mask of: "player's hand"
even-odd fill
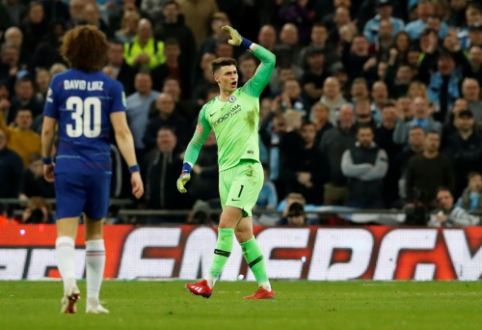
[[[142,179],[139,172],[135,172],[131,174],[131,176],[132,194],[138,199],[139,199],[143,196],[144,192],[144,188],[143,184]]]
[[[240,46],[241,43],[243,39],[241,35],[234,29],[230,26],[224,26],[223,25],[222,30],[230,35],[231,39],[228,40],[228,43],[234,46]]]
[[[187,191],[185,187],[186,183],[190,180],[190,174],[184,174],[179,177],[176,184],[177,188],[180,193],[186,193]]]
[[[43,165],[43,169],[44,177],[46,181],[51,183],[54,182],[54,168],[53,164],[48,164],[50,165]]]

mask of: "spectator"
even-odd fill
[[[395,65],[397,65],[408,62],[408,56],[410,49],[410,37],[407,32],[403,31],[399,31],[395,36],[394,38],[393,49],[397,50],[397,55],[395,61]]]
[[[20,25],[20,28],[22,31],[24,39],[23,41],[24,47],[23,51],[29,55],[33,55],[38,45],[47,37],[48,33],[48,25],[47,21],[44,16],[44,8],[40,2],[30,2],[27,16]]]
[[[10,124],[17,117],[17,112],[21,109],[29,109],[31,112],[33,117],[35,117],[42,114],[43,108],[41,104],[36,100],[34,92],[34,88],[32,80],[28,77],[24,77],[17,80],[15,84],[15,95],[11,101],[11,108],[8,114],[7,119],[7,124]]]
[[[109,44],[109,50],[107,56],[107,66],[111,69],[113,74],[112,78],[118,80],[124,87],[125,92],[127,96],[128,96],[135,92],[135,88],[134,83],[137,69],[132,67],[128,65],[124,59],[124,44],[118,41],[111,41]]]
[[[462,84],[462,93],[463,97],[468,104],[468,108],[472,113],[476,122],[482,122],[482,102],[480,99],[480,88],[479,84],[476,79],[470,78],[465,78]]]
[[[122,22],[127,13],[136,13],[141,18],[149,18],[152,13],[144,11],[144,10],[136,8],[136,0],[121,0],[123,4],[107,9],[107,13],[106,22],[108,22],[110,28],[114,31],[120,30],[122,27]],[[133,29],[135,33],[137,24]]]
[[[328,43],[328,32],[326,26],[320,23],[315,23],[311,31],[311,44],[307,46],[302,49],[299,56],[300,60],[299,66],[306,69],[306,64],[307,54],[315,50],[321,51],[324,56],[324,67],[332,69],[335,63],[339,62],[339,57],[334,47]]]
[[[425,132],[431,131],[435,131],[440,135],[442,131],[442,125],[438,122],[429,117],[429,106],[428,101],[421,97],[417,97],[414,101],[414,117],[411,121],[407,122],[400,120],[402,119],[397,120],[395,131],[393,135],[393,141],[398,144],[403,144],[407,142],[408,134],[411,128],[415,126],[419,126],[423,128]]]
[[[276,67],[271,78],[269,85],[271,91],[273,95],[277,95],[277,94],[281,93],[285,82],[289,80],[297,80],[297,72],[299,72],[297,68],[286,61],[277,67]]]
[[[0,74],[0,80],[9,83],[10,86],[16,79],[17,74],[20,69],[19,63],[19,59],[20,55],[18,47],[6,43],[1,46],[1,51]]]
[[[219,194],[217,189],[206,189],[206,187],[218,187],[219,183],[218,178],[219,173],[216,138],[213,131],[211,133],[204,143],[196,163],[193,167],[193,172],[191,180],[189,193],[193,201],[194,200],[201,200],[205,201],[213,199],[219,199]]]
[[[86,4],[83,9],[81,14],[82,18],[82,22],[84,22],[89,25],[95,26],[105,34],[107,38],[111,38],[114,36],[114,32],[111,29],[101,17],[100,18],[99,9],[96,5],[92,4]]]
[[[388,168],[388,157],[385,151],[377,146],[373,140],[374,136],[372,128],[368,126],[358,126],[357,141],[354,147],[347,150],[343,153],[341,165],[342,172],[348,179],[348,186],[349,196],[347,206],[358,208],[375,209],[383,207],[383,180]]]
[[[23,36],[22,32],[19,28],[15,27],[11,27],[5,31],[5,41],[4,39],[5,44],[7,44],[15,46],[20,51],[19,56],[19,63],[21,67],[26,67],[31,59],[31,56],[28,55],[24,53]]]
[[[324,81],[323,88],[323,95],[320,99],[320,103],[324,105],[328,108],[329,112],[329,120],[332,125],[336,125],[338,118],[340,109],[343,105],[347,103],[344,97],[342,96],[339,82],[335,77],[329,77]],[[313,120],[314,118],[314,112],[313,114]]]
[[[371,96],[373,101],[371,105],[371,112],[372,116],[376,123],[382,123],[381,110],[383,106],[388,100],[388,89],[386,83],[379,81],[372,85],[372,91]]]
[[[29,158],[29,163],[28,167],[24,170],[22,180],[22,187],[21,191],[22,197],[28,198],[36,196],[47,198],[55,198],[55,189],[53,183],[49,182],[45,180],[43,172],[43,166],[41,158],[41,155],[37,153],[32,153]]]
[[[431,0],[419,0],[417,7],[417,13],[418,19],[409,23],[405,27],[405,31],[409,34],[411,39],[418,39],[421,33],[428,25],[428,21],[430,17],[434,15],[434,6]],[[448,32],[448,27],[446,23],[442,21],[440,30],[438,33],[439,38],[443,39]]]
[[[264,172],[264,181],[263,186],[259,194],[256,204],[256,210],[274,210],[278,203],[276,188],[273,182],[269,178],[269,170],[267,166],[263,166]]]
[[[355,126],[370,126],[373,132],[376,128],[377,124],[375,120],[372,115],[370,99],[368,98],[363,98],[361,97],[356,99],[355,104],[355,109],[354,109],[356,117],[355,118]]]
[[[358,98],[367,98],[369,97],[369,93],[368,84],[365,78],[356,78],[353,82],[351,86],[350,93],[352,106],[354,104]]]
[[[180,6],[180,10],[184,15],[186,24],[191,30],[194,34],[195,39],[197,45],[201,45],[207,38],[209,33],[209,24],[212,18],[213,14],[219,11],[217,4],[214,0],[198,0],[194,1],[186,0],[178,0],[177,2]]]
[[[366,39],[363,35],[357,35],[353,38],[353,42],[350,40],[344,44],[343,48],[342,57],[342,61],[344,66],[348,73],[349,79],[352,82],[355,78],[364,76],[363,71],[368,71],[364,69],[368,69],[365,65],[370,58],[369,50],[369,46]],[[376,63],[376,59],[374,64],[372,63],[374,66]]]
[[[383,180],[383,200],[385,207],[390,208],[394,202],[398,199],[398,182],[399,176],[396,167],[396,158],[402,149],[402,146],[394,143],[393,140],[393,134],[395,129],[397,114],[396,103],[388,101],[381,106],[381,113],[382,123],[378,124],[375,134],[375,144],[387,153],[389,168]]]
[[[477,225],[478,221],[464,210],[462,207],[454,206],[454,199],[449,188],[440,188],[437,192],[437,202],[439,210],[436,215],[432,216],[428,226],[443,227],[466,226],[470,226]]]
[[[164,54],[166,59],[165,63],[158,66],[151,70],[151,76],[154,83],[153,86],[155,90],[161,90],[167,77],[171,77],[180,81],[183,91],[190,95],[190,75],[189,66],[183,66],[179,60],[181,55],[181,49],[179,44],[176,39],[167,39],[164,43]]]
[[[216,59],[215,55],[211,53],[205,53],[202,57],[199,67],[200,71],[200,75],[193,87],[193,99],[198,101],[198,105],[204,105],[204,101],[202,100],[207,93],[207,90],[214,85],[217,87],[217,84],[215,82],[211,64],[214,59]]]
[[[282,218],[275,224],[279,226],[284,225],[292,227],[303,227],[306,223],[306,216],[303,205],[299,203],[292,203],[291,205],[287,206],[287,216]]]
[[[188,128],[188,123],[182,116],[174,112],[175,106],[174,99],[169,95],[161,92],[156,101],[156,108],[159,112],[158,116],[150,120],[147,125],[143,139],[146,150],[149,150],[155,147],[157,138],[158,137],[157,132],[164,126],[169,126],[173,132],[175,132],[177,139],[181,145],[186,145],[192,136],[192,132]]]
[[[281,103],[281,107],[286,110],[291,109],[298,111],[302,116],[306,118],[308,114],[310,107],[307,101],[303,98],[302,93],[299,82],[293,78],[289,80],[285,81],[283,91],[281,95],[282,102]]]
[[[174,133],[169,127],[164,127],[158,130],[156,140],[156,147],[146,156],[143,168],[143,176],[146,183],[146,197],[147,207],[151,209],[172,210],[187,209],[191,206],[186,197],[178,193],[176,187],[176,182],[179,170],[182,166],[182,152],[185,150],[180,146]],[[164,216],[162,217],[153,217],[152,222],[179,220],[175,217]]]
[[[232,45],[231,45],[226,41],[218,41],[215,46],[215,48],[214,52],[217,58],[218,57],[234,57],[234,50]]]
[[[64,20],[69,17],[69,8],[67,4],[59,0],[55,0],[51,1],[46,1],[42,2],[42,4],[44,8],[45,16],[45,20],[48,22],[55,21]]]
[[[52,213],[52,209],[51,205],[47,203],[47,202],[44,198],[36,196],[37,197],[31,197],[28,201],[27,206],[22,216],[22,223],[33,224],[42,224],[53,223],[54,219]]]
[[[409,97],[405,96],[406,97],[402,97],[398,98],[397,103],[397,115],[402,122],[407,122],[412,120],[414,116],[413,102],[412,101]]]
[[[186,25],[184,17],[180,12],[179,4],[173,0],[169,0],[164,3],[162,11],[163,20],[158,20],[156,15],[150,11],[146,11],[152,14],[155,18],[155,35],[158,40],[165,40],[171,38],[175,38],[178,42],[181,48],[181,53],[179,61],[182,67],[190,68],[188,70],[190,73],[194,68],[196,49],[196,42],[193,33],[190,28]],[[143,1],[141,9],[143,5],[147,1]]]
[[[264,25],[260,30],[258,36],[258,43],[265,48],[273,52],[276,42],[276,32],[273,26],[269,25]]]
[[[392,46],[394,41],[393,30],[393,26],[389,20],[381,20],[379,28],[379,35],[374,41],[371,45],[369,49],[370,53],[374,54],[379,61],[387,61],[389,57],[389,51]]]
[[[61,44],[61,40],[66,31],[65,23],[61,21],[53,22],[50,24],[48,37],[43,42],[39,44],[30,62],[27,67],[32,76],[38,67],[48,68],[56,63],[60,63],[67,64],[66,60],[61,56],[59,51]]]
[[[301,47],[298,43],[298,29],[294,24],[288,23],[282,26],[280,34],[280,44],[274,46],[274,52],[280,62],[284,60],[288,60],[290,64],[295,64],[295,65],[299,63],[299,56],[301,51]]]
[[[83,19],[82,14],[83,11],[86,4],[83,0],[71,0],[69,4],[69,9],[70,19],[66,22],[66,26],[68,29],[72,29],[78,25],[82,20]]]
[[[390,51],[390,55],[387,68],[385,72],[384,81],[387,87],[389,94],[388,96],[393,99],[397,99],[400,97],[406,96],[408,91],[409,85],[413,77],[412,70],[411,72],[410,66],[403,64],[396,68],[396,59],[398,55],[398,51],[393,47]]]
[[[319,50],[314,49],[310,51],[307,55],[308,69],[303,75],[301,79],[301,83],[303,91],[310,104],[311,105],[322,97],[323,93],[323,85],[328,76],[327,72],[324,69],[324,57],[323,53]]]
[[[426,100],[429,101],[427,89],[425,84],[418,81],[414,81],[409,84],[407,95],[410,99],[414,101],[416,97],[421,97]]]
[[[415,126],[410,129],[409,134],[408,143],[400,153],[396,156],[394,165],[393,165],[395,174],[398,180],[398,194],[402,199],[406,199],[407,195],[405,190],[406,186],[406,170],[409,162],[411,158],[415,155],[421,154],[423,152],[425,143],[425,132],[420,126]]]
[[[196,117],[197,113],[195,109],[191,100],[185,99],[180,99],[185,93],[181,88],[178,80],[171,77],[167,77],[162,88],[162,92],[170,95],[174,99],[175,105],[175,112],[176,112],[184,116],[187,120],[191,120]],[[216,97],[219,92],[220,91],[216,90]],[[209,102],[212,98],[208,100]],[[152,103],[151,108],[152,110]]]
[[[314,144],[318,147],[324,134],[329,130],[334,127],[328,120],[329,118],[330,112],[329,108],[325,105],[319,102],[318,102],[313,105],[311,111],[314,121],[313,121],[316,131],[316,135]]]
[[[466,25],[466,20],[465,15],[467,4],[467,0],[453,0],[455,1],[450,1],[450,12],[449,16],[447,20],[448,25],[452,27],[462,26]]]
[[[175,1],[167,0],[142,0],[140,5],[140,9],[145,12],[148,13],[151,19],[154,20],[159,17],[162,16],[164,10],[170,5],[174,2],[176,4],[176,8],[179,12],[179,6]]]
[[[133,135],[137,158],[142,160],[146,147],[144,144],[143,139],[149,119],[149,111],[151,103],[157,100],[160,94],[158,91],[152,90],[152,79],[148,73],[141,72],[136,75],[135,84],[136,93],[129,96],[126,101],[126,113],[131,130]]]
[[[122,19],[120,29],[115,32],[116,39],[123,43],[128,43],[132,42],[137,33],[137,27],[140,20],[140,16],[137,12],[133,11],[126,11]]]
[[[8,217],[8,209],[6,205],[2,203],[0,203],[0,225],[13,225],[18,224],[18,221],[15,220]]]
[[[466,210],[474,211],[478,211],[482,210],[482,175],[478,172],[470,172],[467,178],[468,180],[468,187],[464,189],[463,193],[458,200],[456,206],[460,207]]]
[[[472,113],[468,110],[463,110],[455,118],[454,123],[457,131],[451,135],[448,139],[445,153],[453,160],[457,183],[454,193],[454,197],[458,198],[467,185],[466,179],[469,173],[477,170],[482,167],[482,136],[474,132],[474,119]]]
[[[187,224],[199,226],[200,225],[212,226],[215,225],[212,218],[213,216],[210,204],[201,200],[197,200],[194,204],[192,209],[188,216],[187,220]]]
[[[201,55],[208,52],[211,53],[215,52],[215,50],[218,44],[226,42],[230,37],[221,28],[226,25],[231,25],[229,18],[224,12],[215,12],[212,17],[210,27],[211,25],[212,35],[200,46],[200,53]]]
[[[455,176],[451,161],[445,154],[439,153],[440,141],[440,133],[433,131],[427,132],[423,153],[412,157],[408,163],[406,175],[406,193],[409,202],[420,202],[427,206],[431,205],[436,197],[438,187],[443,186],[447,186],[452,192],[455,186]]]
[[[45,103],[50,84],[51,78],[50,72],[46,69],[38,68],[36,71],[36,83],[37,91],[36,98],[39,102],[40,103]]]
[[[381,22],[385,20],[392,24],[392,31],[393,35],[394,35],[404,28],[404,22],[400,19],[392,17],[393,9],[393,4],[391,0],[376,0],[376,9],[377,15],[366,23],[363,33],[367,39],[368,43],[373,44],[379,37],[379,33]]]
[[[342,154],[348,149],[353,147],[356,141],[356,129],[353,124],[354,118],[354,112],[350,105],[345,105],[341,107],[337,127],[326,132],[323,137],[320,144],[320,148],[323,153],[328,156],[328,161],[330,176],[330,180],[324,187],[324,205],[345,205],[348,199],[348,191],[346,187],[346,179],[341,170]]]
[[[25,3],[25,1],[13,0],[7,0],[3,2],[1,3],[3,3],[8,14],[8,21],[4,23],[6,27],[15,26],[19,26],[24,15],[26,10]]]
[[[21,157],[25,166],[29,166],[29,156],[33,153],[40,153],[41,142],[39,135],[31,130],[32,120],[32,114],[30,110],[26,109],[22,109],[17,112],[15,120],[16,127],[7,126],[5,122],[2,109],[0,111],[0,127],[6,136],[7,142],[7,146]]]
[[[7,136],[4,131],[0,128],[0,198],[18,198],[20,193],[23,164],[22,160],[18,154],[7,147]]]
[[[134,42],[124,44],[124,57],[127,64],[138,67],[147,68],[153,68],[161,64],[165,63],[166,59],[164,53],[164,43],[161,41],[157,41],[153,36],[152,26],[149,20],[145,19],[140,19],[137,29],[137,34],[133,41]]]
[[[482,82],[482,51],[481,47],[477,46],[471,46],[469,51],[469,55],[471,66],[472,72],[471,76],[475,79],[476,79],[479,85],[480,86]]]

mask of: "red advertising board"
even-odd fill
[[[479,280],[482,275],[482,227],[452,228],[448,229],[370,226],[366,227],[309,227],[301,228],[255,227],[255,234],[265,256],[270,277],[281,279],[333,280],[367,279],[382,280]],[[205,275],[208,270],[217,238],[216,228],[187,226],[163,227],[140,227],[125,225],[105,226],[105,242],[107,254],[105,277],[121,279],[166,278],[195,279]],[[28,226],[0,226],[0,280],[35,279],[58,276],[55,259],[55,247],[56,229],[53,225],[32,225]],[[235,243],[231,256],[221,276],[221,280],[236,280],[241,273],[248,280],[255,280],[243,258],[239,245]],[[84,229],[80,225],[76,248],[76,273],[78,278],[85,277],[85,247],[83,239]]]

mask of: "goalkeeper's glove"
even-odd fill
[[[252,44],[252,42],[247,39],[242,37],[237,31],[230,26],[223,26],[222,29],[225,32],[229,34],[231,38],[228,42],[230,44],[234,46],[240,46],[244,48],[249,49]]]
[[[176,185],[179,192],[182,193],[186,193],[187,191],[185,188],[186,183],[190,180],[190,173],[192,170],[192,168],[190,164],[186,162],[183,165],[181,174],[177,181]]]

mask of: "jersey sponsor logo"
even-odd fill
[[[223,122],[232,116],[236,115],[237,114],[241,111],[241,107],[238,103],[238,105],[236,105],[227,113],[221,117],[216,120],[213,124],[214,127]]]
[[[379,280],[480,280],[482,275],[482,232],[479,227],[453,228],[403,228],[379,226],[348,228],[325,227],[279,228],[255,226],[254,232],[264,256],[270,278],[285,279],[330,280],[372,279]],[[208,273],[217,239],[217,228],[184,226],[161,228],[139,228],[128,224],[105,227],[106,253],[109,257],[104,276],[108,278],[128,279],[147,278],[177,278],[189,280],[197,279],[199,273],[203,277]],[[38,279],[43,277],[58,278],[59,274],[56,268],[55,253],[56,226],[42,225],[4,226],[0,232],[0,280]],[[256,280],[243,259],[242,247],[235,244],[221,276],[222,280],[236,280],[241,273],[249,281]],[[85,277],[85,249],[80,241],[76,245],[76,278]],[[81,237],[85,228],[82,224],[79,229]]]
[[[234,96],[229,96],[231,97],[227,100],[231,103],[234,103],[236,101],[236,97]]]

